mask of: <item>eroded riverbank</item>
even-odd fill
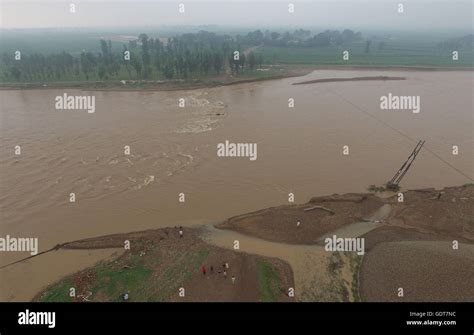
[[[264,239],[237,232],[238,223],[230,227],[225,223],[218,225],[226,230],[216,229],[213,224],[184,229],[184,238],[179,237],[179,228],[169,228],[150,231],[104,236],[64,244],[59,249],[92,250],[113,248],[115,255],[114,261],[103,261],[95,266],[66,277],[50,287],[35,299],[58,299],[57,294],[68,285],[79,285],[83,297],[89,291],[88,301],[104,301],[119,299],[114,296],[104,296],[96,277],[105,273],[123,275],[131,268],[140,269],[144,266],[139,259],[149,253],[155,261],[146,263],[146,269],[154,273],[163,273],[172,270],[181,279],[172,285],[160,285],[167,289],[156,295],[155,300],[192,301],[261,301],[262,289],[255,271],[257,265],[266,267],[254,255],[264,258],[274,266],[282,281],[270,296],[299,301],[397,301],[395,284],[388,279],[381,279],[388,271],[379,271],[381,266],[392,266],[380,260],[381,255],[396,247],[405,254],[396,261],[404,273],[392,273],[389,277],[395,280],[402,280],[405,288],[414,287],[403,301],[440,301],[448,294],[451,301],[460,301],[473,294],[468,280],[461,296],[446,293],[428,285],[422,288],[418,287],[421,282],[450,286],[450,280],[444,267],[429,267],[429,271],[418,272],[418,268],[399,265],[412,262],[413,257],[404,257],[413,249],[427,262],[433,262],[444,254],[451,258],[451,268],[474,266],[473,248],[474,231],[472,211],[474,200],[474,184],[437,190],[416,190],[405,192],[406,202],[396,204],[391,197],[382,199],[377,209],[369,212],[362,222],[354,222],[340,214],[346,206],[349,212],[357,213],[357,207],[366,207],[367,194],[351,194],[316,197],[309,203],[314,207],[316,203],[324,203],[324,208],[333,210],[331,222],[315,218],[305,220],[305,224],[329,229],[306,231],[316,243],[309,245],[297,245],[303,242],[284,225],[288,215],[281,215],[281,207],[266,209],[274,214],[272,220],[257,220],[252,223],[257,230],[266,222],[271,222],[274,231]],[[327,239],[334,235],[340,238],[365,238],[365,256],[351,251],[328,251],[325,246]],[[215,292],[212,291],[223,275],[220,266],[227,261],[231,262],[234,270],[228,277],[250,278],[242,288],[242,292],[232,291],[234,286],[223,286]],[[38,257],[12,266],[13,274],[31,263],[34,268],[64,251],[52,251],[51,255]],[[207,281],[202,282],[202,265],[217,271],[216,282],[209,286]],[[175,295],[179,283],[190,288],[195,294],[182,299]],[[294,239],[287,243],[270,241],[278,238],[280,229],[286,229],[286,234]],[[134,247],[133,251],[116,256],[127,240]],[[301,211],[301,204],[285,207],[285,211]],[[430,217],[434,207],[439,208],[439,214],[436,218]],[[260,214],[250,213],[245,216],[247,220]],[[453,241],[459,242],[459,249],[453,248]],[[294,289],[294,297],[287,295],[290,289]],[[416,219],[413,215],[425,217],[425,221]],[[63,259],[72,257],[67,253],[62,255]],[[128,284],[121,283],[124,293]],[[300,229],[302,225],[294,225],[294,230]],[[151,282],[166,280],[158,277]],[[48,277],[38,282],[43,284]],[[317,211],[328,212],[317,207]],[[285,261],[280,264],[276,259]],[[208,258],[210,252],[215,255]]]
[[[96,236],[181,225],[187,227],[222,221],[233,216],[287,203],[289,193],[295,194],[295,204],[304,204],[310,197],[334,193],[363,193],[370,184],[384,184],[405,159],[413,146],[412,138],[424,137],[427,148],[439,156],[423,150],[403,182],[402,190],[465,184],[468,180],[438,158],[471,175],[473,158],[470,73],[459,71],[400,71],[375,70],[374,75],[405,76],[405,81],[369,82],[336,82],[314,85],[293,85],[295,78],[187,91],[163,92],[125,92],[87,91],[96,96],[97,106],[95,114],[54,110],[54,98],[65,90],[42,90],[2,91],[1,115],[2,119],[0,172],[2,176],[0,202],[2,235],[38,237],[41,252],[63,242]],[[408,89],[421,97],[421,112],[415,115],[409,111],[382,111],[379,107],[380,96],[388,94],[405,94]],[[216,144],[226,141],[258,143],[258,159],[254,162],[244,159],[216,157]],[[307,75],[304,80],[366,76],[366,70],[320,70]],[[16,276],[8,276],[12,292],[22,289],[13,287],[29,274],[25,266]],[[358,110],[344,100],[348,100],[409,137],[405,137]],[[24,257],[22,253],[1,253],[1,265]],[[452,155],[452,144],[459,145],[460,155]],[[350,155],[342,155],[343,145],[350,145]],[[72,205],[68,199],[71,192],[76,193],[76,202]],[[20,157],[13,153],[17,144],[23,149]],[[294,109],[287,107],[290,96],[296,101]],[[186,108],[178,108],[179,98],[185,99]],[[124,155],[125,145],[131,146],[131,156]],[[186,195],[185,203],[178,202],[180,192]],[[81,89],[67,93],[85,95]],[[70,261],[66,257],[57,260],[58,264]],[[38,285],[45,283],[38,271]]]

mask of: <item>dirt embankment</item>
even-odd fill
[[[275,207],[233,217],[217,225],[216,228],[228,229],[270,241],[297,244],[316,244],[323,235],[337,229],[350,224],[362,221],[383,205],[383,201],[379,198],[372,194],[346,194],[312,198],[308,203],[300,205],[287,205]]]
[[[418,190],[411,190],[404,193],[404,199],[403,203],[398,202],[395,196],[389,200],[393,207],[393,211],[390,217],[390,223],[397,226],[416,229],[419,233],[433,234],[437,235],[438,239],[457,239],[474,242],[474,184],[470,184],[458,187],[450,187],[439,190],[432,189]]]
[[[322,83],[335,82],[356,81],[382,81],[399,80],[403,80],[407,79],[404,77],[400,77],[378,76],[365,76],[363,77],[341,78],[333,78],[319,79],[301,82],[293,83],[293,85],[302,85],[307,84]]]
[[[474,71],[474,67],[452,66],[421,66],[417,65],[413,66],[387,65],[323,65],[307,65],[316,70],[353,70],[376,71],[418,71],[424,72],[445,71]]]
[[[452,187],[437,191],[433,189],[404,192],[404,203],[390,199],[393,208],[388,225],[376,229],[364,235],[367,253],[364,257],[360,271],[360,295],[364,301],[428,301],[433,302],[474,301],[474,287],[472,279],[474,275],[474,185],[466,185],[462,187]]]
[[[441,190],[430,189],[404,191],[401,203],[398,194],[388,198],[380,198],[372,194],[346,194],[312,198],[307,204],[275,207],[231,218],[216,227],[223,229],[228,229],[272,241],[294,244],[313,244],[315,248],[323,248],[317,245],[323,237],[334,234],[340,237],[359,237],[364,239],[365,256],[354,258],[354,253],[323,252],[330,260],[326,275],[337,288],[341,288],[350,301],[358,300],[367,301],[474,301],[474,286],[472,280],[474,273],[474,184],[452,187]],[[305,289],[304,295],[316,301],[326,300],[335,301],[337,296],[323,297],[318,283]],[[342,262],[354,265],[341,267],[344,271],[337,272],[340,256],[351,256],[354,262]]]
[[[474,184],[442,189],[413,190],[403,192],[403,203],[397,194],[388,198],[381,198],[373,194],[342,194],[312,198],[307,204],[280,206],[234,217],[218,225],[218,228],[232,230],[269,241],[282,242],[277,248],[286,251],[273,253],[265,252],[265,256],[279,257],[285,255],[300,275],[297,288],[301,301],[464,301],[474,299],[472,280],[474,265]],[[252,255],[208,244],[199,237],[200,230],[184,229],[184,237],[180,238],[177,227],[141,232],[106,236],[63,244],[61,248],[77,249],[100,248],[123,248],[125,241],[130,241],[131,248],[116,259],[79,272],[48,287],[34,299],[40,301],[123,301],[126,293],[129,301],[295,301],[288,294],[288,289],[295,286],[293,271],[287,263],[276,258]],[[350,251],[337,252],[325,251],[320,239],[331,234],[347,237],[364,237],[366,255],[360,256]],[[75,288],[76,296],[71,298],[68,294],[71,287]],[[319,268],[317,275],[306,269]],[[291,246],[291,244],[312,244],[309,246]],[[180,288],[184,288],[184,296],[179,296]],[[202,274],[202,266],[206,266],[206,274]],[[305,272],[308,278],[301,277]]]
[[[421,71],[425,72],[440,71],[474,71],[473,67],[434,67],[412,66],[370,66],[362,65],[358,66],[354,65],[350,66],[344,65],[318,65],[290,64],[281,63],[264,68],[265,71],[270,70],[268,75],[264,76],[259,75],[243,77],[237,77],[227,74],[203,78],[180,80],[135,80],[125,79],[125,85],[121,80],[109,81],[66,81],[62,82],[0,83],[0,90],[19,90],[42,89],[79,89],[103,91],[168,91],[189,90],[241,84],[246,83],[279,79],[303,76],[317,70],[334,70],[349,71],[353,70],[360,71]],[[377,76],[377,77],[341,78],[322,79],[299,83],[296,84],[306,84],[320,82],[346,81],[363,80],[402,80],[406,78],[396,77]],[[363,78],[377,78],[375,79],[361,79]]]
[[[129,241],[130,249],[113,261],[101,263],[67,277],[47,287],[33,299],[37,301],[212,301],[294,301],[288,294],[288,289],[294,287],[293,272],[288,264],[278,259],[258,256],[216,247],[208,244],[198,237],[199,232],[194,229],[185,228],[181,238],[178,228],[165,228],[156,230],[106,236],[68,243],[63,248],[76,249],[123,248]],[[70,296],[71,287],[75,289],[75,296]]]
[[[457,187],[451,187],[440,190],[431,189],[421,190],[412,190],[403,192],[403,202],[399,202],[397,194],[387,198],[380,198],[373,194],[338,194],[313,198],[306,204],[279,206],[233,217],[217,225],[221,229],[228,229],[267,240],[295,244],[315,244],[326,234],[337,230],[348,225],[360,222],[377,222],[380,226],[374,226],[374,230],[365,235],[370,246],[376,242],[389,241],[393,239],[404,240],[412,236],[416,239],[435,240],[446,240],[456,238],[461,241],[474,242],[474,184]],[[385,205],[390,205],[391,211],[382,219],[378,219],[374,214]]]
[[[169,91],[190,90],[242,84],[256,82],[273,80],[303,76],[311,72],[311,68],[299,66],[286,66],[274,66],[267,68],[268,72],[258,72],[245,74],[241,76],[235,76],[228,74],[224,74],[203,78],[180,80],[138,80],[90,81],[49,82],[15,83],[0,83],[0,90],[19,90],[42,89],[79,89],[99,91]]]

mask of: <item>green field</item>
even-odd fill
[[[366,40],[358,41],[350,44],[337,47],[333,46],[320,48],[303,48],[271,47],[265,46],[258,49],[257,52],[263,55],[265,63],[272,64],[278,63],[291,64],[314,65],[355,65],[378,66],[406,66],[461,67],[473,67],[474,51],[469,49],[459,50],[459,60],[455,61],[452,60],[450,50],[441,50],[438,46],[441,40],[420,38],[414,39],[403,38],[395,39],[382,39],[372,40],[369,52],[366,52]],[[345,61],[342,56],[345,50],[349,51],[349,60]]]

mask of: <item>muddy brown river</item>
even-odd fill
[[[100,235],[179,225],[188,226],[219,221],[231,216],[288,202],[288,193],[294,193],[296,203],[306,202],[311,196],[350,192],[365,192],[370,184],[382,184],[391,178],[420,139],[426,140],[426,145],[401,183],[404,189],[461,185],[472,181],[474,174],[474,149],[472,84],[473,76],[471,71],[350,71],[320,70],[303,77],[186,91],[161,92],[91,91],[57,89],[0,91],[1,108],[0,189],[0,236],[38,237],[40,250],[46,250],[58,243]],[[30,273],[27,263],[0,271],[1,300],[28,299],[15,279]],[[70,95],[95,95],[96,113],[90,114],[83,110],[55,110],[55,97],[66,93]],[[226,141],[237,143],[257,143],[258,157],[254,162],[247,157],[217,157],[217,145]],[[403,96],[420,96],[420,113],[409,110],[380,110],[380,98],[389,94]],[[316,79],[364,76],[404,76],[406,80],[396,81],[339,82],[298,85],[292,83]],[[47,271],[48,263],[39,256],[36,261],[34,276],[40,284],[54,277],[50,272],[42,277],[40,269]],[[27,252],[1,252],[0,265],[28,256]],[[90,254],[87,261],[78,254],[77,269],[96,258]],[[289,98],[294,98],[294,108],[287,107]],[[21,155],[15,155],[15,146],[21,146]],[[179,193],[185,193],[185,202],[179,202]],[[178,107],[179,99],[184,99],[185,108]],[[74,193],[77,201],[70,203],[70,193]],[[453,146],[458,146],[459,154],[453,156]],[[124,146],[130,146],[130,155],[124,153]],[[343,148],[348,145],[349,155],[343,155]]]

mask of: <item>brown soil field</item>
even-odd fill
[[[436,234],[430,233],[423,233],[414,228],[410,228],[393,226],[382,226],[367,233],[361,236],[365,238],[365,248],[366,252],[370,251],[377,245],[381,243],[388,242],[415,241],[437,241],[444,240],[439,238]],[[452,241],[452,239],[443,239],[447,241]]]
[[[447,302],[474,301],[474,245],[460,244],[459,250],[453,250],[451,242],[424,242],[390,242],[380,243],[365,255],[360,272],[360,293],[362,301],[405,302]],[[398,288],[403,288],[403,297],[398,296]]]
[[[294,301],[288,294],[288,289],[294,286],[293,273],[289,264],[274,258],[262,257],[211,246],[198,237],[199,233],[197,229],[183,228],[184,236],[179,238],[179,228],[165,228],[127,234],[119,234],[83,240],[64,244],[61,248],[76,249],[123,248],[127,239],[130,243],[130,248],[113,261],[99,263],[93,267],[80,271],[49,286],[35,297],[33,301],[122,301],[125,293],[129,294],[128,301],[204,301],[208,302],[227,301]],[[72,286],[76,291],[75,297],[69,297],[69,291]],[[223,274],[225,262],[230,266],[226,270],[227,278]],[[180,288],[184,288],[184,297],[179,295]],[[206,269],[206,274],[201,273],[203,265]],[[234,275],[236,283],[231,283]]]

